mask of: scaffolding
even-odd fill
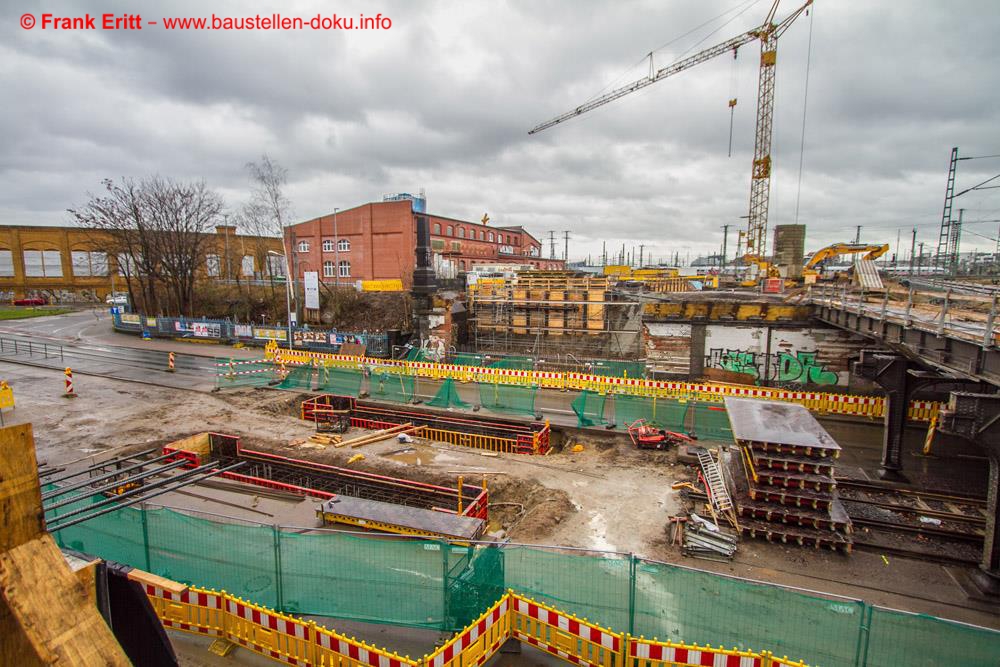
[[[470,323],[477,351],[508,352],[543,354],[571,351],[588,356],[634,357],[638,351],[633,343],[623,347],[617,333],[632,333],[617,330],[616,324],[624,319],[616,311],[639,311],[639,302],[618,300],[609,290],[608,277],[568,272],[533,272],[521,272],[509,279],[480,283],[469,289]]]

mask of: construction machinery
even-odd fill
[[[672,445],[694,443],[695,439],[685,434],[663,430],[646,423],[644,419],[638,419],[628,425],[628,433],[634,445],[640,449],[648,449],[663,450]]]
[[[735,37],[657,70],[653,69],[653,54],[649,53],[650,69],[648,76],[599,96],[530,130],[528,134],[534,134],[583,114],[722,54],[735,53],[741,46],[758,40],[760,44],[760,60],[754,157],[752,163],[750,200],[744,262],[755,269],[756,274],[749,284],[755,284],[759,278],[776,277],[778,271],[765,260],[770,183],[772,168],[771,153],[777,40],[813,2],[808,0],[779,23],[774,21],[780,0],[775,0],[761,25]],[[736,104],[730,100],[730,108]]]
[[[886,244],[857,244],[837,243],[825,247],[814,253],[804,266],[803,277],[806,284],[814,283],[819,274],[817,268],[824,262],[840,255],[866,253],[861,259],[871,261],[879,258],[889,251],[890,246]]]

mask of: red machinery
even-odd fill
[[[663,450],[670,446],[695,442],[694,438],[682,433],[667,431],[645,423],[645,419],[638,419],[628,426],[628,432],[635,446],[640,449],[650,449]]]

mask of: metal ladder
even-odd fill
[[[721,473],[719,466],[705,448],[699,448],[697,452],[698,461],[708,485],[712,495],[712,499],[717,509],[721,512],[729,512],[733,507],[732,502]]]

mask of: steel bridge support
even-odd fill
[[[1000,601],[1000,394],[983,394],[964,392],[951,392],[948,407],[941,412],[939,426],[940,431],[963,437],[982,447],[986,452],[989,464],[987,499],[987,511],[984,547],[980,567],[970,577],[977,593],[988,599]]]
[[[907,413],[910,397],[915,388],[915,384],[909,372],[911,363],[903,356],[874,350],[861,350],[861,360],[854,364],[854,373],[875,382],[886,391],[885,404],[882,458],[878,474],[881,479],[897,481],[907,481],[902,472],[902,461],[903,439],[907,418]]]

